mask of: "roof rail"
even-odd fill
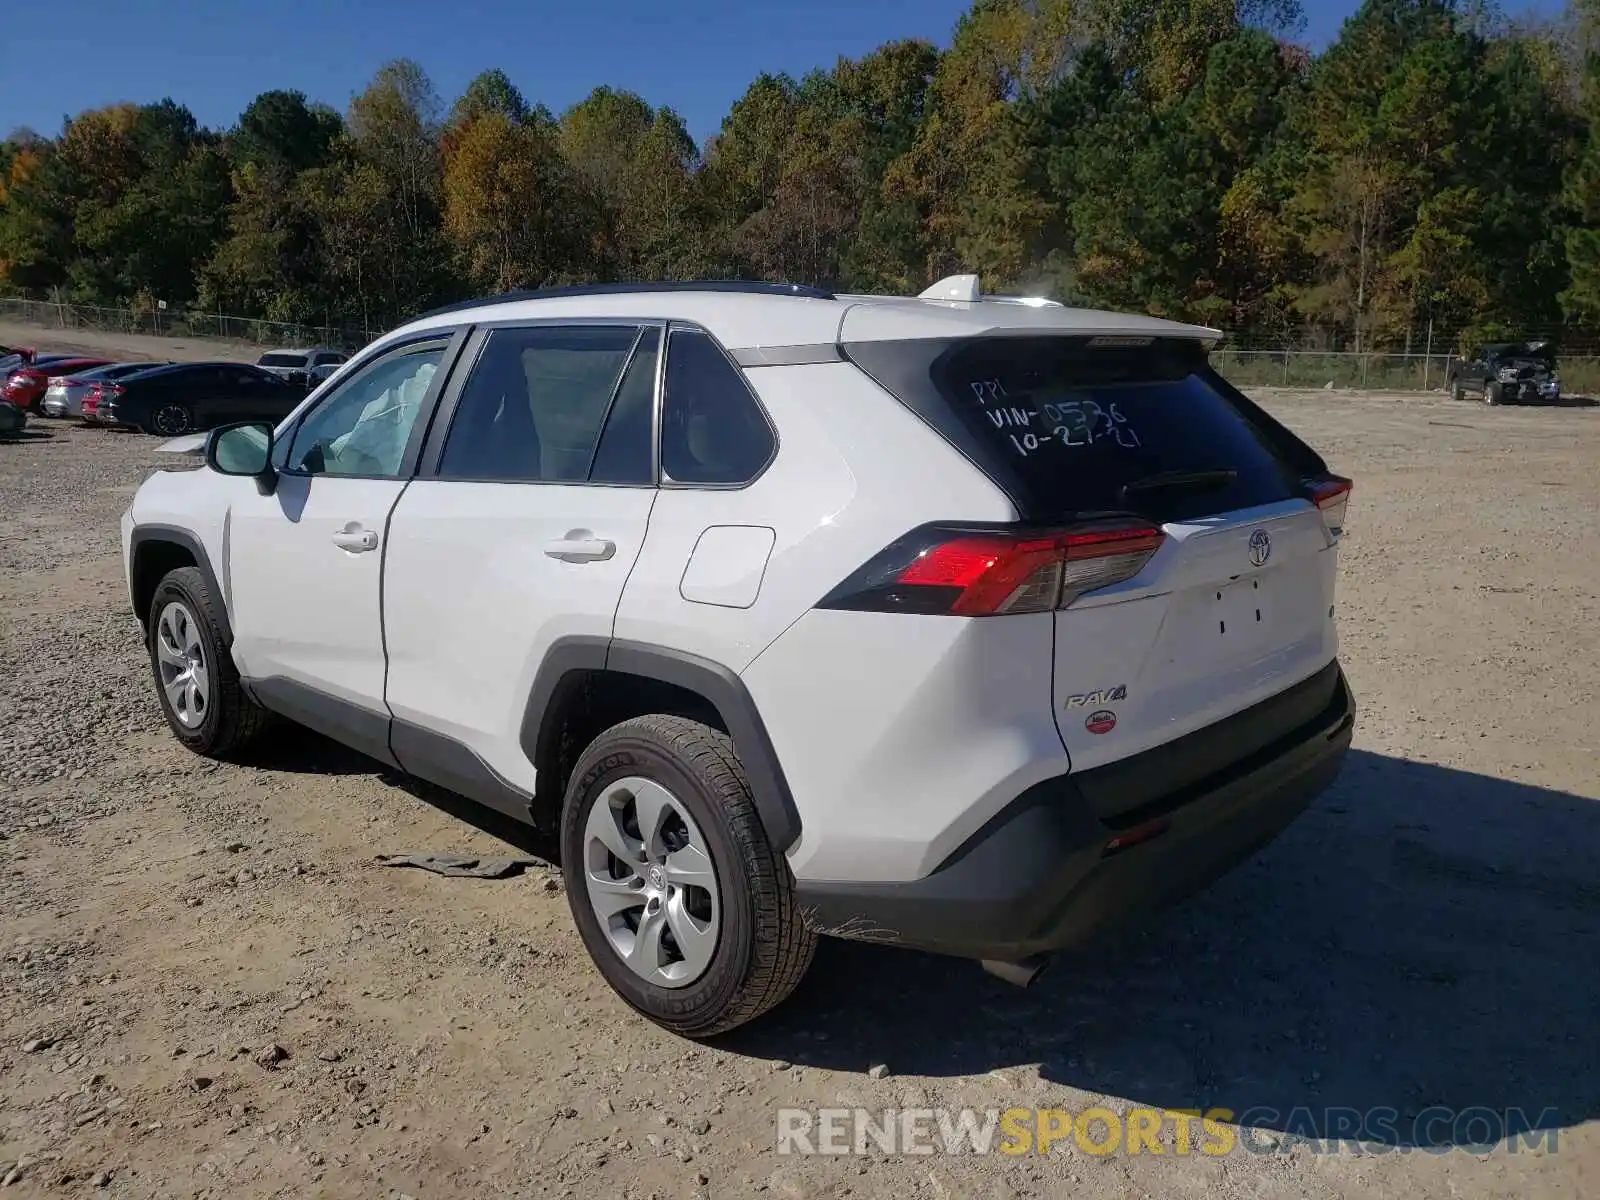
[[[693,292],[735,293],[831,300],[836,298],[834,293],[810,285],[744,280],[690,280],[682,281],[603,283],[546,288],[513,290],[498,295],[474,299],[440,307],[421,314],[415,320],[516,301],[611,295]]]
[[[966,303],[994,302],[1035,307],[1062,307],[1061,303],[1044,297],[986,294],[981,292],[980,277],[974,273],[949,276],[939,281],[920,293],[918,299]]]

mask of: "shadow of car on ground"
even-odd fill
[[[1511,1122],[1506,1132],[1557,1130],[1600,1116],[1600,877],[1600,800],[1370,752],[1352,751],[1336,783],[1281,838],[1252,860],[1178,908],[1059,959],[1025,992],[986,975],[973,962],[824,938],[811,972],[794,997],[768,1017],[719,1039],[723,1048],[759,1058],[851,1072],[886,1063],[894,1073],[952,1080],[934,1102],[962,1106],[962,1077],[1036,1064],[1041,1080],[1160,1109],[1228,1109],[1241,1124],[1313,1138],[1360,1137],[1377,1145],[1483,1146],[1486,1120]],[[310,734],[293,729],[262,764],[276,770],[373,774],[529,853],[549,858],[553,850],[524,825]],[[1060,1092],[1019,1088],[1007,1106],[1059,1105]]]

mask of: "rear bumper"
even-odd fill
[[[1355,704],[1336,662],[1316,677],[1260,705],[1117,767],[1119,779],[1141,785],[1138,807],[1104,819],[1105,805],[1087,797],[1105,784],[1063,775],[1026,790],[929,876],[908,883],[798,881],[799,900],[808,924],[819,932],[975,958],[1011,959],[1068,948],[1203,888],[1275,838],[1333,781],[1351,742]],[[1260,727],[1275,706],[1304,706],[1313,693],[1319,702],[1296,728],[1219,767],[1215,748]],[[1109,848],[1113,838],[1155,834],[1124,849]],[[1185,777],[1184,759],[1205,763],[1201,778]],[[1147,791],[1153,775],[1166,776],[1174,786]]]

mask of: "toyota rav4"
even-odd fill
[[[1334,777],[1350,742],[1354,707],[1335,654],[1335,562],[1351,483],[1208,365],[1216,330],[980,293],[976,276],[957,276],[914,298],[836,295],[804,286],[737,283],[596,286],[502,296],[429,313],[368,346],[278,424],[240,423],[171,447],[204,454],[207,469],[153,473],[121,521],[127,578],[165,718],[182,744],[212,758],[237,756],[284,717],[550,833],[581,939],[610,986],[645,1015],[687,1036],[709,1036],[760,1015],[795,989],[822,934],[967,956],[1013,982],[1028,983],[1050,954],[1200,888],[1276,836]]]

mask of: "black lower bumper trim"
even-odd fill
[[[1126,819],[1102,820],[1070,775],[1040,783],[1019,796],[933,873],[916,881],[889,883],[799,881],[797,893],[808,922],[816,931],[982,959],[1015,959],[1079,945],[1106,930],[1200,890],[1273,840],[1334,780],[1350,745],[1355,705],[1338,666],[1331,697],[1314,715],[1264,746],[1186,786],[1168,802],[1142,795],[1139,811],[1160,813],[1142,832],[1155,835],[1112,854],[1106,850],[1112,839],[1130,831]],[[1276,697],[1241,716],[1280,702]],[[1303,689],[1284,694],[1303,699]]]

